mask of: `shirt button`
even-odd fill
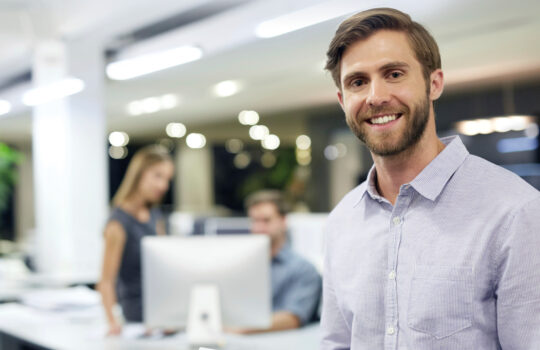
[[[388,277],[390,280],[394,280],[396,277],[396,273],[393,269],[388,275]]]
[[[395,332],[395,328],[391,326],[387,328],[387,334],[389,335],[393,335]]]
[[[401,219],[398,217],[394,217],[393,220],[392,220],[395,226],[399,225],[401,223]]]

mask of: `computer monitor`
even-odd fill
[[[169,328],[184,328],[187,324],[188,315],[196,306],[189,305],[193,290],[198,286],[212,285],[217,287],[221,312],[221,319],[224,326],[234,328],[268,328],[271,323],[270,247],[269,237],[258,235],[226,235],[222,236],[170,237],[145,237],[142,241],[143,314],[145,325],[149,327]]]

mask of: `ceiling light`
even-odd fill
[[[169,123],[166,127],[166,132],[169,137],[175,138],[179,138],[183,137],[186,133],[186,128],[184,124],[180,123]]]
[[[464,121],[456,123],[456,127],[458,132],[464,135],[471,136],[473,136],[479,133],[478,126],[476,122],[474,121]]]
[[[525,130],[530,123],[530,118],[523,116],[511,116],[507,118],[511,121],[511,126],[512,130],[517,131]]]
[[[494,117],[487,119],[480,119],[456,122],[456,129],[462,134],[470,136],[478,134],[489,134],[494,132],[498,132],[502,133],[510,131],[519,131],[526,130],[531,125],[535,123],[534,117],[528,116],[506,116],[502,117]]]
[[[277,160],[275,155],[271,152],[265,152],[261,157],[261,163],[265,168],[269,168],[273,167],[276,163]]]
[[[136,116],[140,115],[144,113],[143,105],[141,101],[133,101],[129,103],[127,107],[128,114],[133,115],[131,116]]]
[[[235,166],[239,169],[244,169],[248,167],[251,162],[251,156],[246,152],[242,152],[237,154],[234,158],[233,162]]]
[[[234,154],[238,153],[238,152],[242,151],[243,147],[244,146],[242,141],[238,139],[230,139],[225,143],[225,147],[228,152]]]
[[[173,94],[167,94],[160,96],[148,97],[143,99],[130,102],[127,106],[127,113],[133,116],[137,116],[142,114],[146,114],[155,113],[162,110],[172,109],[178,105],[178,97]]]
[[[30,106],[35,106],[75,94],[83,90],[85,85],[82,80],[75,78],[67,78],[45,86],[34,88],[24,93],[22,100],[25,105]]]
[[[128,151],[126,147],[110,146],[109,149],[109,156],[114,159],[123,159],[127,157]]]
[[[106,70],[107,75],[110,79],[117,80],[125,80],[130,79],[172,67],[194,61],[201,58],[203,53],[200,48],[192,46],[185,46],[150,54],[143,55],[138,57],[113,62],[108,64]]]
[[[271,135],[267,135],[262,141],[262,147],[269,150],[274,150],[278,148],[280,144],[280,140],[278,136],[273,134],[269,134]]]
[[[187,136],[186,141],[188,147],[195,149],[203,148],[204,147],[206,143],[206,139],[204,135],[197,133],[192,133]]]
[[[476,120],[478,127],[478,132],[481,134],[488,134],[493,133],[494,130],[491,121],[486,119],[478,119]]]
[[[302,150],[306,150],[310,148],[311,146],[311,140],[309,136],[305,135],[301,135],[296,138],[296,145],[298,149]]]
[[[8,101],[4,100],[0,100],[0,115],[4,115],[10,112],[11,110],[11,103]]]
[[[311,151],[310,149],[304,150],[297,148],[295,154],[296,152],[296,159],[299,165],[309,165],[311,162]]]
[[[163,109],[171,109],[177,106],[178,104],[178,99],[176,95],[172,94],[166,94],[160,97],[161,107]]]
[[[249,133],[250,137],[254,140],[262,140],[268,135],[269,135],[269,128],[263,125],[255,125],[250,128]]]
[[[270,38],[294,31],[319,23],[354,12],[359,11],[359,6],[358,1],[343,1],[339,2],[333,1],[329,1],[313,6],[291,13],[260,23],[257,27],[255,31],[256,36],[263,38]]]
[[[161,108],[160,100],[156,97],[150,97],[142,100],[142,105],[144,113],[148,114],[153,113],[154,113],[160,110]]]
[[[233,95],[237,93],[240,89],[240,85],[237,81],[231,80],[227,80],[221,82],[214,85],[213,90],[214,94],[219,97],[228,97]]]
[[[334,145],[328,145],[324,150],[324,156],[329,160],[334,160],[338,158],[339,156],[339,152],[338,148]]]
[[[254,125],[258,123],[260,118],[259,119],[259,114],[255,111],[241,111],[238,116],[239,122],[243,125]]]
[[[512,128],[512,122],[509,118],[505,117],[495,117],[497,118],[492,118],[493,128],[496,132],[507,132],[511,130]]]
[[[127,133],[119,131],[115,131],[110,133],[109,137],[109,141],[112,146],[121,147],[126,146],[129,142],[129,137]]]

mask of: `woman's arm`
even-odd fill
[[[156,225],[156,231],[157,235],[161,236],[165,236],[166,234],[166,225],[163,217],[161,217],[157,220]]]
[[[116,221],[111,221],[106,226],[104,235],[105,239],[105,247],[103,264],[102,269],[102,276],[97,288],[101,295],[104,308],[109,325],[108,335],[120,334],[121,330],[121,326],[115,318],[113,312],[113,308],[117,302],[116,290],[115,289],[116,281],[121,262],[124,247],[126,239],[126,234],[124,229],[120,223]]]

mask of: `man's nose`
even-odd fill
[[[390,100],[390,92],[388,87],[386,83],[382,80],[373,80],[370,84],[368,92],[368,95],[366,99],[366,103],[370,106],[379,106],[387,104]]]

